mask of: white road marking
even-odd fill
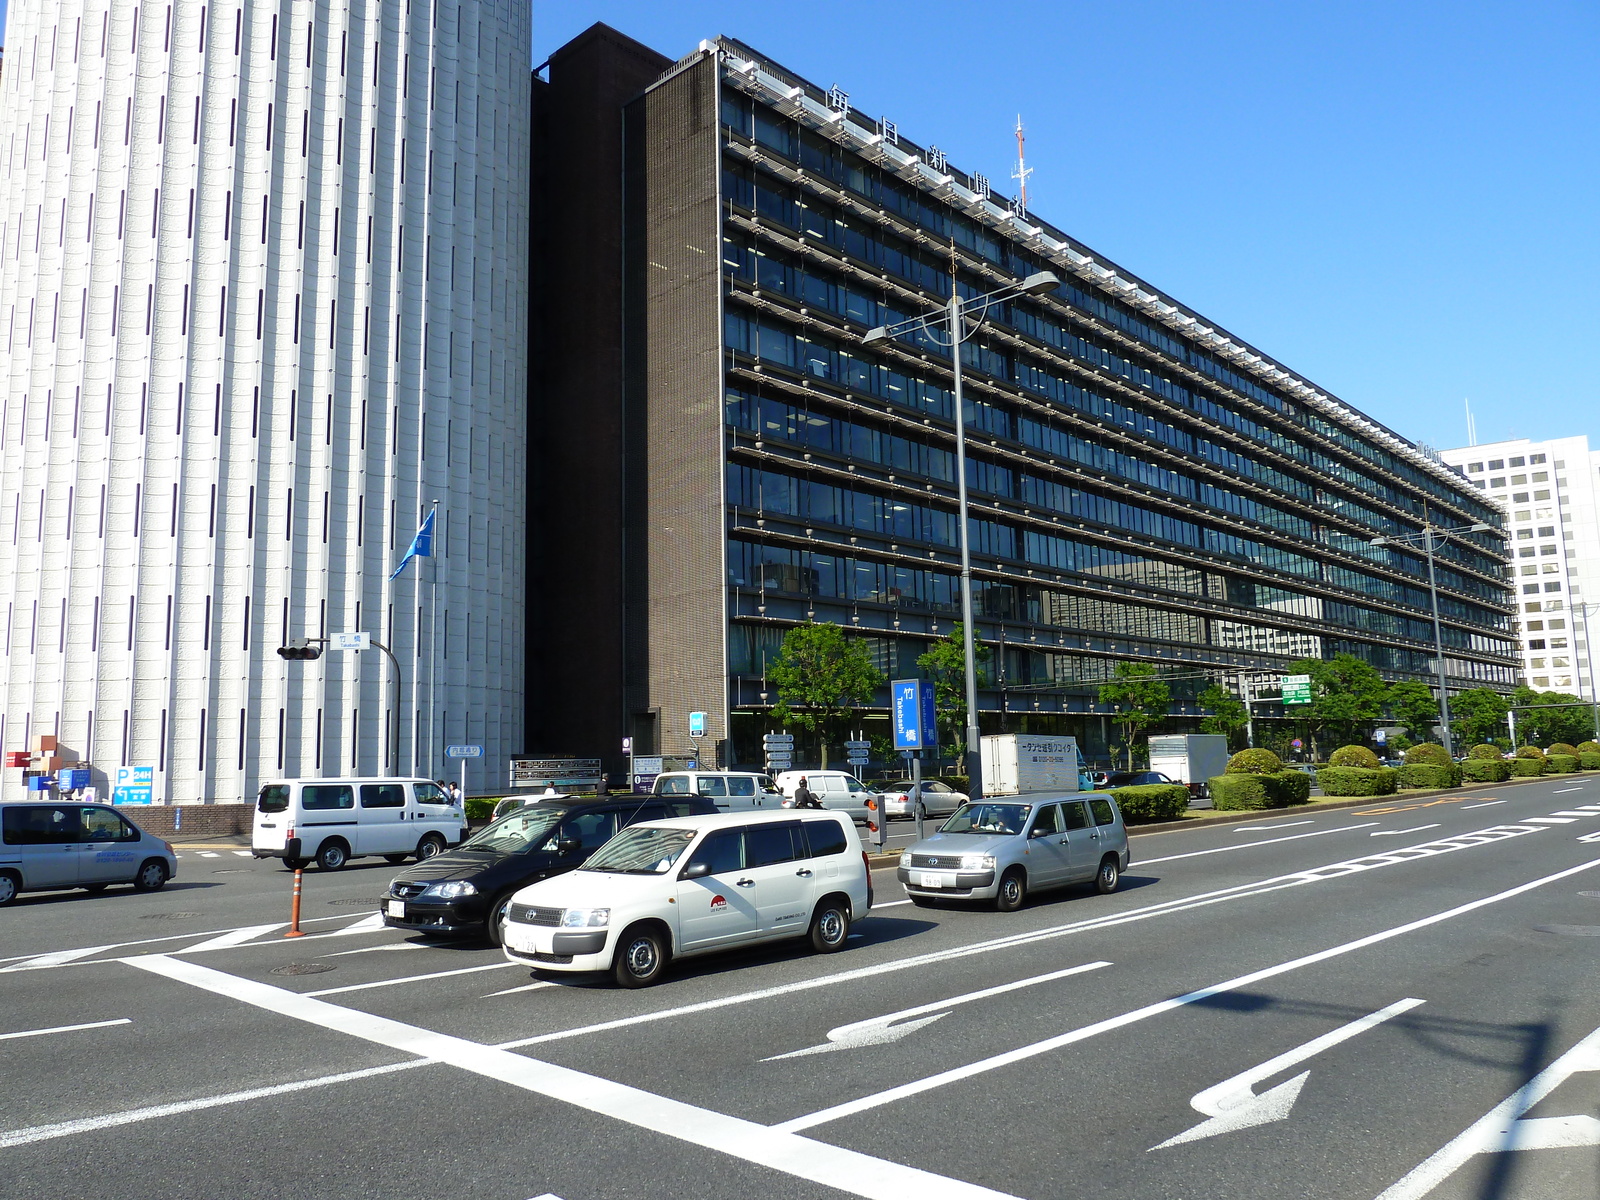
[[[884,908],[905,905],[913,902],[908,899],[907,900],[879,903],[873,903],[872,911]]]
[[[232,947],[286,926],[286,922],[244,927],[206,940],[175,952],[182,953],[192,953]]]
[[[116,948],[112,946],[97,946],[73,950],[61,951],[28,957],[0,969],[0,973],[50,968],[64,965],[89,956]]]
[[[212,851],[201,851],[198,856],[202,857],[213,858],[220,857],[219,853]]]
[[[1000,1197],[1002,1193],[688,1104],[573,1069],[351,1009],[163,955],[150,955],[127,960],[139,969],[305,1023],[443,1063],[670,1138],[715,1151],[870,1200],[970,1200]]]
[[[1507,802],[1504,800],[1493,800],[1485,802],[1462,806],[1461,811],[1502,804]]]
[[[488,998],[537,990],[559,986],[556,982],[548,981],[537,981],[530,984],[522,985],[487,994],[483,998]]]
[[[1559,789],[1555,789],[1551,794],[1563,794],[1583,790],[1581,785],[1577,787]]]
[[[395,978],[366,983],[317,990],[299,994],[314,997],[352,992],[415,982],[419,981],[522,966],[522,964],[503,962],[479,966]]]
[[[1279,829],[1315,823],[1309,820],[1290,822],[1284,822],[1267,825],[1235,826],[1233,832],[1256,831],[1274,831]]]
[[[331,952],[318,957],[335,957],[380,952],[429,949],[433,947],[411,942],[364,947],[353,950]]]
[[[1420,1200],[1477,1154],[1548,1148],[1600,1145],[1600,1121],[1589,1115],[1528,1119],[1521,1116],[1576,1073],[1600,1071],[1600,1029],[1596,1029],[1518,1090],[1384,1192],[1376,1200]]]
[[[1600,805],[1583,805],[1579,806],[1575,806],[1578,810],[1592,814],[1600,811]]]
[[[313,1079],[158,1105],[47,1125],[19,1129],[0,1133],[0,1149],[106,1129],[188,1112],[285,1094],[430,1065],[430,1060],[411,1059],[400,1063],[319,1077]]]
[[[1288,1118],[1310,1071],[1304,1072],[1258,1095],[1252,1090],[1256,1084],[1425,1002],[1409,997],[1326,1033],[1251,1069],[1200,1092],[1191,1098],[1191,1107],[1210,1118],[1150,1149],[1157,1150]]]
[[[1549,815],[1555,817],[1567,817],[1577,819],[1592,818],[1595,814],[1590,812],[1570,810],[1559,810]]]
[[[67,951],[61,951],[44,954],[19,955],[0,959],[0,963],[21,964],[35,964],[28,969],[60,965],[73,962],[84,956],[94,954],[199,937],[203,938],[231,932],[232,928],[207,931],[195,931]],[[350,920],[348,913],[327,917],[302,919],[302,925],[318,924]],[[11,967],[0,967],[0,971],[12,969]],[[60,961],[39,961],[47,959],[55,960],[59,957]]]
[[[131,1023],[131,1019],[123,1018],[57,1027],[12,1032],[8,1033],[0,1033],[0,1040],[18,1039],[120,1025]]]
[[[385,928],[382,913],[374,912],[329,936],[344,936],[378,931]]]
[[[1575,818],[1548,816],[1542,816],[1538,817],[1522,818],[1523,823],[1546,825],[1555,825],[1573,823]]]
[[[252,852],[247,850],[235,850],[231,852],[237,856],[249,858],[253,856]]]
[[[1370,827],[1379,823],[1375,821],[1360,824],[1289,836],[1281,838],[1265,839],[1252,842],[1155,858],[1137,858],[1134,865],[1143,866],[1164,862],[1238,850],[1289,841],[1351,831]]]
[[[1600,832],[1577,836],[1576,840],[1583,843],[1589,843],[1600,842]]]
[[[766,1062],[812,1055],[839,1050],[891,1043],[948,1015],[951,1009],[961,1004],[989,998],[1031,986],[1085,973],[1111,965],[1103,960],[996,986],[837,1027],[828,1031],[826,1043],[762,1059]]]
[[[1401,836],[1440,827],[1440,823],[1434,823],[1401,830],[1382,830],[1371,833],[1368,837],[1389,836]]]
[[[1184,1006],[1357,951],[1515,897],[1545,885],[1600,866],[1599,858],[1466,904],[1173,998],[1156,1003],[1044,1040],[775,1125],[776,1130],[797,1131],[833,1121],[994,1070],[1161,1015]]]

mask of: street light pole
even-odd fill
[[[1594,644],[1591,630],[1588,623],[1591,610],[1600,613],[1600,602],[1588,602],[1571,606],[1583,617],[1584,635],[1587,651],[1590,698],[1593,708],[1593,716],[1595,739],[1600,741],[1600,684],[1596,678]]]

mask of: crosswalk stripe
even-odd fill
[[[381,930],[384,928],[383,919],[381,913],[374,912],[350,925],[336,931],[328,936],[341,936]]]

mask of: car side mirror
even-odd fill
[[[556,851],[558,856],[565,857],[575,854],[582,849],[582,842],[577,839],[561,839],[556,844]]]
[[[1030,831],[1029,836],[1030,840],[1047,836],[1050,831],[1040,828],[1035,828]]]
[[[704,877],[710,874],[710,863],[703,861],[695,861],[686,866],[680,877],[686,880]]]

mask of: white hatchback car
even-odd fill
[[[866,915],[873,900],[867,859],[847,813],[779,811],[694,816],[634,825],[620,832],[573,872],[538,882],[514,893],[503,928],[502,947],[509,961],[548,971],[579,972],[611,971],[619,985],[638,988],[657,982],[670,959],[785,938],[808,937],[814,949],[825,954],[844,948],[851,924]]]

